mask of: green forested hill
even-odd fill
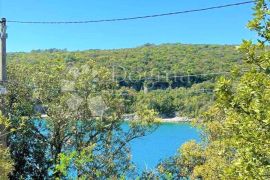
[[[9,66],[13,62],[32,65],[41,63],[58,63],[70,66],[76,66],[76,64],[85,64],[89,61],[95,61],[95,64],[100,67],[107,67],[110,71],[110,76],[112,81],[117,81],[119,86],[119,91],[131,94],[136,96],[136,98],[127,99],[127,107],[135,101],[142,104],[147,104],[149,107],[154,109],[162,115],[169,116],[174,116],[175,112],[183,116],[188,116],[193,117],[197,115],[207,107],[211,99],[214,81],[221,75],[225,75],[224,72],[229,72],[236,65],[241,68],[241,54],[237,51],[235,46],[229,45],[196,45],[174,44],[166,44],[160,45],[146,44],[136,48],[108,50],[91,50],[70,52],[66,50],[51,49],[45,50],[34,50],[29,53],[8,53]],[[127,108],[127,113],[132,113],[133,107],[131,106]],[[145,90],[139,93],[133,92],[133,90],[139,91]]]
[[[8,81],[2,83],[7,91],[0,94],[0,138],[7,142],[0,144],[0,179],[161,179],[188,179],[195,180],[222,179],[226,180],[237,179],[259,180],[270,179],[270,55],[269,47],[270,41],[270,1],[256,0],[237,4],[255,3],[253,17],[248,23],[247,27],[256,33],[256,40],[244,40],[237,50],[234,46],[168,44],[158,45],[147,44],[138,48],[113,50],[92,50],[71,52],[55,49],[33,51],[29,53],[8,53]],[[160,117],[173,117],[177,115],[184,117],[198,117],[194,124],[199,130],[201,137],[199,141],[190,141],[183,144],[173,156],[160,162],[154,169],[145,168],[143,172],[135,166],[131,146],[133,141],[154,132],[159,127]],[[163,151],[162,143],[156,143],[155,151]],[[144,145],[140,148],[145,155],[151,153]],[[180,132],[184,140],[188,131],[181,128]],[[132,116],[133,120],[125,122],[126,118]],[[161,135],[152,137],[164,139]],[[178,141],[173,135],[168,137]],[[165,129],[166,134],[171,130]],[[165,144],[167,148],[172,146]]]
[[[108,50],[90,50],[69,52],[65,50],[52,49],[44,50],[34,50],[30,53],[9,53],[9,59],[14,60],[24,60],[31,61],[42,60],[63,59],[68,62],[94,60],[102,65],[111,66],[121,66],[131,71],[135,74],[152,71],[154,69],[160,73],[164,73],[164,71],[170,71],[171,73],[184,74],[205,73],[222,70],[229,70],[232,64],[241,62],[241,56],[236,50],[235,46],[229,45],[196,45],[174,44],[168,44],[158,45],[146,44],[136,48]]]
[[[203,75],[194,77],[194,76],[189,77],[190,84],[186,78],[187,77],[176,78],[173,76],[182,76],[198,74],[204,74],[224,72],[230,71],[234,65],[241,64],[241,55],[236,50],[235,46],[229,45],[197,45],[175,44],[164,44],[160,45],[146,44],[136,48],[108,50],[92,50],[69,52],[65,50],[52,49],[44,50],[35,50],[30,53],[10,53],[8,57],[9,60],[17,60],[31,62],[37,61],[62,60],[69,63],[73,63],[92,60],[96,61],[99,65],[108,67],[115,72],[115,79],[124,80],[119,83],[124,86],[128,86],[133,87],[138,90],[142,88],[144,82],[151,83],[151,87],[155,89],[160,88],[167,88],[170,83],[173,88],[178,87],[188,87],[195,83],[201,82],[212,79],[214,75]]]

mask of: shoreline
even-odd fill
[[[188,123],[192,122],[192,119],[191,119],[187,117],[176,117],[178,116],[171,118],[160,118],[160,123]],[[133,119],[134,117],[134,115],[125,115],[124,119],[125,121],[129,121]],[[46,118],[48,116],[46,115],[41,115],[42,118]]]
[[[191,122],[192,120],[191,118],[185,117],[181,117],[175,116],[177,117],[169,118],[161,118],[160,116],[159,120],[161,120],[158,122],[163,123],[180,123]],[[127,114],[123,116],[123,119],[126,121],[130,121],[134,119],[136,119],[134,115],[135,114]]]
[[[172,118],[161,118],[161,121],[159,122],[164,123],[176,123],[187,122],[191,122],[192,120],[192,119],[185,117],[174,117]]]

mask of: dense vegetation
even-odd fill
[[[205,110],[209,104],[209,100],[213,99],[212,94],[214,83],[217,77],[221,75],[226,75],[236,64],[242,71],[244,67],[241,60],[241,54],[235,48],[235,46],[225,45],[196,45],[174,44],[167,44],[159,45],[147,44],[140,47],[131,49],[109,50],[94,50],[73,52],[69,52],[65,50],[52,49],[46,50],[36,50],[29,53],[10,53],[8,57],[9,62],[34,64],[42,62],[52,63],[58,61],[71,66],[78,63],[85,64],[90,61],[94,61],[97,67],[105,67],[109,70],[111,75],[107,81],[112,81],[117,83],[118,93],[124,93],[126,101],[126,113],[133,113],[134,109],[131,105],[136,102],[147,103],[150,107],[155,109],[162,117],[166,116],[170,117],[178,114],[182,116],[195,117],[202,109]],[[153,96],[161,98],[153,98]]]
[[[236,65],[239,61],[238,55],[232,46],[221,46],[187,45],[175,44],[177,45],[163,45],[159,46],[147,45],[139,48],[126,50],[71,52],[52,50],[27,53],[13,53],[9,55],[9,64],[8,71],[10,80],[7,86],[8,94],[1,97],[5,100],[3,106],[10,119],[9,129],[17,129],[8,133],[8,143],[10,155],[14,162],[13,170],[9,177],[14,178],[62,178],[67,177],[71,169],[76,170],[78,177],[90,178],[98,178],[119,177],[134,173],[134,167],[130,161],[129,150],[129,142],[133,139],[147,134],[156,128],[155,119],[156,115],[163,117],[183,116],[195,117],[205,110],[213,101],[213,83],[218,74],[187,76],[187,73],[207,74],[208,70],[216,73],[211,67],[220,67],[221,72],[227,72],[230,66]],[[184,72],[169,73],[172,67],[162,67],[161,64],[168,64],[157,59],[162,57],[167,61],[185,62],[184,56],[190,56],[189,51],[193,53],[198,52],[198,56],[214,57],[209,65],[206,59],[206,65],[190,71],[183,65]],[[136,114],[140,120],[130,123],[131,129],[127,132],[121,129],[124,114]],[[226,49],[228,56],[233,56],[234,60],[224,63],[217,60],[222,53],[220,49]],[[138,59],[146,57],[152,60],[151,64],[162,69],[149,73],[151,67]],[[131,59],[121,59],[126,52],[133,54]],[[130,75],[123,71],[123,67],[119,70],[120,62],[125,65]],[[177,58],[170,60],[165,58],[172,53]],[[133,75],[136,81],[127,79],[125,76]],[[187,67],[193,66],[194,62],[189,60]],[[180,78],[170,77],[175,75],[185,75]],[[10,160],[6,159],[8,164],[13,164]],[[101,58],[106,57],[108,64]],[[193,56],[199,63],[199,57]],[[10,170],[13,166],[4,166]],[[121,60],[113,62],[113,58]],[[162,55],[153,55],[158,52]],[[46,113],[47,117],[40,116]],[[178,49],[182,49],[180,54]],[[137,71],[138,67],[142,71]],[[153,51],[151,56],[148,54]]]
[[[254,19],[249,22],[248,27],[258,33],[258,41],[255,45],[250,41],[244,41],[239,50],[245,55],[244,62],[249,67],[247,72],[240,75],[238,71],[234,71],[232,77],[228,78],[223,77],[219,79],[216,85],[216,100],[214,104],[204,116],[203,121],[198,124],[204,129],[205,135],[205,141],[199,144],[193,141],[184,144],[179,150],[178,155],[160,163],[156,170],[160,173],[148,172],[143,173],[145,178],[154,178],[177,179],[181,178],[202,179],[270,179],[270,173],[270,101],[270,78],[269,74],[270,64],[270,53],[268,47],[270,41],[269,18],[269,4],[262,0],[257,0],[255,8]]]
[[[97,67],[94,62],[90,61],[82,64],[79,62],[71,66],[63,61],[59,61],[28,63],[11,62],[8,71],[11,81],[7,84],[8,93],[2,97],[4,100],[3,109],[8,116],[10,121],[9,128],[17,131],[10,131],[7,137],[10,155],[14,162],[14,169],[9,176],[11,179],[59,179],[67,177],[71,169],[76,172],[77,177],[88,179],[105,178],[118,178],[133,172],[133,166],[130,160],[130,153],[129,142],[134,139],[145,135],[155,129],[157,125],[156,120],[156,113],[152,110],[138,104],[134,107],[134,111],[139,119],[130,122],[128,131],[122,128],[124,109],[124,100],[122,96],[116,92],[117,86],[115,82],[103,83],[109,80],[110,74],[107,68]],[[45,117],[40,115],[47,113]],[[96,74],[90,76],[94,71]]]
[[[56,50],[58,49],[32,51],[31,53],[12,53],[8,56],[9,61],[34,62],[38,61],[49,62],[47,61],[63,60],[68,63],[81,62],[85,62],[92,60],[96,62],[98,67],[106,67],[111,70],[112,75],[110,80],[117,80],[121,86],[131,87],[137,90],[141,90],[145,86],[151,89],[164,89],[170,87],[174,88],[181,87],[189,87],[193,84],[213,79],[216,75],[211,73],[229,72],[234,65],[241,65],[241,54],[235,50],[235,46],[223,45],[197,45],[171,44],[155,45],[147,44],[137,48],[130,49],[110,50],[95,50],[72,52],[68,52],[64,50]],[[202,74],[198,76],[191,76],[187,77],[187,75],[193,75],[196,74]]]
[[[238,62],[238,55],[232,46],[219,46],[185,45],[177,44],[175,45],[163,45],[159,46],[147,45],[140,48],[125,50],[70,52],[54,50],[26,53],[13,53],[8,56],[9,65],[8,70],[10,80],[7,86],[9,93],[1,97],[4,101],[3,107],[10,120],[9,129],[17,129],[8,133],[8,143],[10,155],[13,160],[12,163],[8,158],[6,163],[11,165],[14,163],[12,173],[8,176],[15,179],[21,178],[26,179],[62,178],[67,177],[71,169],[77,171],[77,177],[83,178],[103,178],[129,176],[135,172],[130,158],[129,143],[133,139],[150,133],[157,127],[156,120],[157,115],[164,117],[180,116],[195,117],[207,108],[213,100],[213,84],[217,74],[212,75],[186,76],[185,72],[170,73],[170,67],[162,67],[159,59],[152,59],[159,57],[165,58],[172,53],[176,58],[171,61],[185,62],[184,56],[190,56],[189,51],[193,53],[198,51],[198,55],[208,54],[204,56],[216,57],[210,60],[225,71]],[[135,114],[139,121],[132,121],[128,133],[121,128],[123,114]],[[222,52],[213,53],[215,49],[226,49],[229,56],[233,56],[234,60],[224,64],[217,60]],[[139,60],[143,55],[151,59],[153,65],[162,68],[154,73],[149,74],[149,66]],[[207,73],[210,66],[207,61],[205,66],[189,72],[201,74]],[[126,67],[130,75],[123,73],[123,68],[119,70],[121,61]],[[120,59],[126,54],[126,50],[129,54],[133,54],[131,59]],[[125,76],[131,76],[134,71],[135,80],[128,80]],[[185,75],[181,78],[169,77],[174,75]],[[13,166],[6,166],[6,173]],[[162,71],[166,72],[164,78],[156,78],[163,76]],[[106,57],[108,64],[100,57]],[[162,55],[153,55],[165,51]],[[114,62],[111,58],[120,60]],[[153,56],[147,55],[152,51]],[[190,66],[195,62],[189,61]],[[194,54],[194,59],[199,60]],[[46,117],[40,116],[46,113]],[[141,71],[136,70],[141,67]],[[177,52],[181,49],[182,53]]]
[[[6,179],[6,178],[10,172],[13,168],[13,162],[10,156],[9,149],[6,148],[5,141],[5,136],[9,131],[8,132],[8,128],[10,125],[9,120],[5,118],[1,113],[0,115],[0,174],[2,179]]]
[[[149,44],[133,49],[109,50],[95,50],[72,52],[54,49],[46,50],[36,50],[29,53],[9,53],[8,58],[8,66],[9,81],[7,85],[8,93],[1,96],[0,139],[7,138],[7,148],[3,142],[0,147],[0,172],[3,179],[69,179],[71,175],[79,179],[118,179],[133,178],[137,176],[134,165],[131,163],[129,142],[134,139],[145,135],[155,130],[158,125],[158,117],[172,117],[176,115],[198,118],[197,125],[202,128],[204,141],[200,143],[192,141],[185,144],[180,148],[177,155],[161,162],[157,167],[156,171],[144,172],[139,178],[144,179],[268,179],[270,174],[270,135],[270,79],[269,75],[270,63],[270,53],[268,47],[270,39],[268,3],[263,0],[256,0],[254,19],[248,23],[249,28],[256,31],[259,37],[258,43],[254,44],[250,41],[244,41],[237,51],[234,46],[170,44],[157,45]],[[129,122],[129,129],[122,128],[125,114],[135,114],[135,119]],[[227,75],[230,70],[231,74]]]
[[[158,112],[161,117],[172,117],[176,116],[193,118],[198,116],[203,112],[207,110],[207,107],[209,107],[214,97],[213,94],[213,83],[206,81],[207,82],[195,84],[189,88],[179,88],[173,89],[159,90],[151,91],[147,93],[142,92],[138,93],[137,98],[137,102],[141,104],[147,104],[149,108],[153,109]]]

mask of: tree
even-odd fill
[[[223,89],[227,86],[225,82],[220,82],[218,90],[219,106],[224,109],[225,113],[224,133],[228,139],[227,145],[236,150],[233,155],[233,159],[230,166],[225,169],[227,176],[232,178],[240,176],[253,179],[268,178],[270,177],[270,123],[270,78],[269,74],[270,66],[270,54],[268,46],[270,41],[269,1],[261,0],[257,0],[255,8],[254,19],[248,23],[248,27],[258,33],[258,43],[254,44],[250,41],[244,41],[239,50],[246,55],[245,60],[251,66],[248,72],[244,74],[236,84],[233,83],[231,89]],[[227,99],[223,97],[227,95]]]
[[[248,69],[244,72],[239,71],[239,68],[234,69],[231,77],[223,77],[218,80],[216,87],[216,99],[215,103],[204,116],[204,120],[200,124],[203,128],[205,135],[205,140],[201,145],[190,142],[186,144],[182,147],[178,156],[174,157],[175,162],[168,165],[168,163],[162,163],[159,167],[160,173],[169,172],[175,176],[187,168],[185,178],[200,179],[269,179],[270,175],[270,113],[270,78],[269,74],[270,64],[270,58],[269,45],[270,39],[269,2],[262,0],[257,0],[255,8],[254,19],[248,23],[248,27],[257,32],[259,38],[257,44],[254,44],[250,41],[244,41],[239,49],[245,56],[244,61]],[[176,169],[176,171],[170,171],[170,169]]]
[[[40,179],[52,178],[57,179],[66,178],[70,175],[71,171],[75,172],[74,176],[81,178],[86,177],[87,179],[104,178],[119,178],[132,172],[133,168],[130,158],[130,151],[129,142],[134,139],[145,135],[153,131],[156,127],[155,120],[156,113],[152,110],[147,109],[143,107],[137,108],[136,115],[139,118],[129,124],[129,128],[122,128],[124,122],[122,117],[125,110],[124,106],[125,102],[122,95],[117,92],[118,88],[116,83],[111,80],[111,72],[106,68],[96,66],[96,63],[92,61],[85,63],[80,62],[72,63],[67,63],[63,60],[58,61],[44,62],[15,63],[9,68],[10,78],[14,80],[8,84],[9,92],[6,97],[7,106],[7,110],[11,116],[11,123],[15,128],[19,124],[24,124],[24,128],[11,134],[9,137],[10,151],[15,162],[15,169],[10,176],[13,178],[21,178],[25,179],[29,178]]]
[[[2,142],[0,144],[0,178],[3,179],[8,179],[8,174],[12,171],[13,167],[13,162],[10,156],[9,149],[5,146],[7,145],[1,144]],[[2,115],[1,110],[0,113],[0,128],[1,126],[0,133],[0,139],[7,135],[8,131],[7,130],[9,127],[10,123],[9,123],[8,119],[4,118]]]
[[[39,124],[35,119],[39,116],[35,110],[36,100],[34,97],[34,92],[33,83],[31,83],[31,73],[33,72],[34,66],[30,64],[24,64],[16,62],[9,64],[8,72],[11,79],[7,86],[8,92],[5,96],[5,111],[7,115],[8,113],[10,124],[10,128],[15,130],[9,132],[7,139],[7,143],[11,157],[14,163],[13,171],[8,175],[12,179],[25,179],[29,178],[34,179],[46,179],[48,176],[48,171],[49,161],[46,157],[47,153],[46,149],[48,145],[44,138],[42,133],[39,133]]]

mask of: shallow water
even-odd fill
[[[133,161],[137,167],[138,171],[142,171],[144,169],[153,169],[157,165],[160,160],[164,159],[176,154],[177,150],[181,145],[190,140],[196,140],[198,143],[200,140],[199,131],[187,123],[165,123],[160,125],[160,126],[156,131],[149,135],[141,138],[136,139],[131,142],[132,156]]]

